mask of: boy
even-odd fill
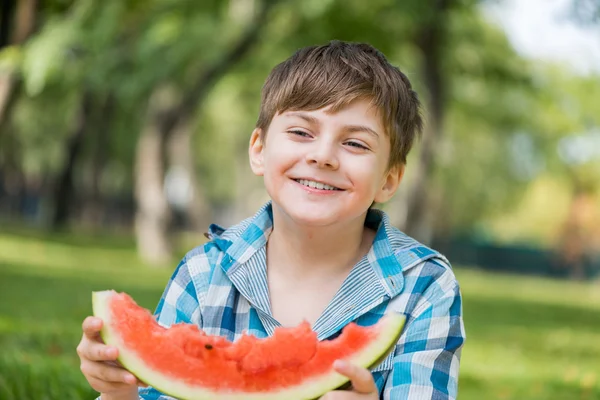
[[[261,338],[270,335],[276,326],[293,326],[307,319],[320,339],[333,338],[351,320],[366,326],[373,323],[388,310],[407,314],[407,324],[394,352],[371,371],[341,362],[335,368],[351,380],[352,390],[329,392],[323,399],[456,399],[460,352],[465,338],[459,286],[446,258],[393,228],[386,214],[370,207],[375,203],[382,203],[392,198],[403,176],[406,157],[422,125],[419,102],[406,76],[389,64],[383,55],[369,45],[334,41],[326,45],[304,48],[273,69],[264,86],[258,123],[250,138],[249,155],[252,172],[262,177],[271,200],[252,217],[227,230],[211,225],[208,243],[189,252],[177,268],[155,311],[160,324],[167,326],[181,322],[198,324],[205,332],[235,341],[244,330]],[[89,316],[83,323],[83,336],[78,349],[83,374],[102,399],[169,399],[151,388],[139,388],[137,378],[116,364],[117,350],[103,344],[98,335],[103,321]]]

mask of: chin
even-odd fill
[[[321,227],[331,225],[340,220],[340,211],[331,208],[308,203],[302,204],[296,201],[292,202],[280,202],[273,199],[273,205],[277,207],[279,211],[296,224],[300,226],[315,227]]]
[[[369,208],[364,209],[360,208],[346,209],[339,207],[326,206],[320,207],[313,204],[305,204],[303,205],[295,204],[285,207],[280,207],[284,214],[293,221],[296,225],[309,228],[313,228],[330,227],[336,225],[346,225],[358,219],[362,222],[361,217],[365,215]]]
[[[335,213],[331,211],[327,212],[327,211],[309,210],[295,209],[297,210],[287,210],[286,213],[292,220],[299,225],[304,226],[318,227],[327,226],[337,222],[335,221],[340,219],[336,217]]]

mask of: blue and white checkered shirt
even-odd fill
[[[362,325],[371,325],[389,309],[407,315],[406,325],[394,351],[371,371],[383,399],[437,400],[457,398],[457,391],[460,354],[465,338],[459,285],[445,257],[412,239],[390,225],[389,218],[384,212],[372,209],[368,213],[365,224],[378,232],[369,253],[355,265],[339,291],[313,326],[320,340],[334,338],[345,325],[352,321]],[[281,325],[271,315],[266,272],[266,244],[273,225],[270,201],[253,216],[226,230],[214,225],[210,227],[210,241],[188,253],[178,266],[167,286],[156,310],[158,322],[165,327],[181,322],[197,324],[209,335],[219,335],[234,341],[245,331],[260,338],[271,335],[275,327]],[[151,388],[140,389],[140,398],[146,400],[173,399]]]

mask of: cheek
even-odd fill
[[[351,170],[350,175],[353,177],[354,185],[360,187],[361,189],[371,191],[379,189],[382,179],[383,173],[383,169],[379,167],[378,163],[374,160],[365,160],[365,162],[356,162],[356,160],[352,160],[349,164]]]
[[[294,149],[293,143],[279,142],[272,142],[265,153],[265,162],[268,163],[271,168],[278,170],[291,166],[299,160],[299,149],[297,145]]]
[[[280,151],[275,151],[265,155],[264,171],[265,183],[273,185],[279,185],[281,181],[285,179],[286,172],[290,170],[294,163],[290,161],[290,157],[284,153]]]

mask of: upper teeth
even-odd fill
[[[296,181],[305,186],[325,190],[338,190],[337,188],[329,185],[313,181],[302,179],[300,179]]]

